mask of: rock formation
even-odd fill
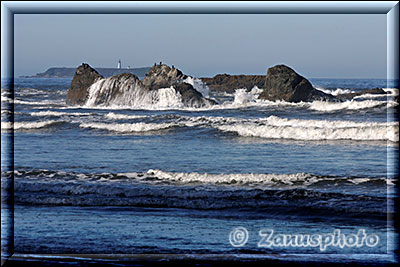
[[[165,64],[155,65],[151,68],[141,82],[136,75],[128,73],[116,75],[105,79],[87,64],[82,64],[77,70],[70,87],[67,96],[67,104],[76,105],[84,105],[94,106],[98,105],[109,106],[111,105],[139,107],[153,105],[171,105],[189,107],[204,107],[216,104],[214,100],[208,99],[202,94],[202,90],[198,91],[195,87],[194,78],[186,75],[176,68],[171,68]]]
[[[132,100],[139,95],[144,94],[148,89],[143,88],[142,84],[136,75],[129,73],[125,73],[123,74],[115,75],[106,79],[102,79],[91,85],[88,97],[84,104],[91,106],[106,105],[117,105],[120,103],[127,106],[133,104]]]
[[[283,100],[289,102],[311,101],[318,100],[334,100],[335,98],[331,95],[326,94],[314,88],[308,80],[298,74],[292,69],[287,66],[283,65],[277,65],[268,69],[267,74],[265,78],[264,90],[259,96],[260,99],[271,100],[269,101]]]
[[[87,64],[84,63],[77,68],[69,89],[67,95],[66,103],[70,105],[83,105],[86,101],[88,97],[88,88],[97,81],[103,78],[96,70],[92,68]]]
[[[241,89],[245,88],[250,91],[255,85],[260,89],[264,87],[265,79],[265,75],[237,75],[219,74],[211,78],[201,78],[202,81],[206,83],[209,88],[214,91],[218,91],[230,93],[234,93],[236,89]]]
[[[154,65],[146,75],[142,82],[144,86],[150,90],[156,90],[162,88],[174,87],[175,90],[180,93],[182,97],[182,101],[185,106],[194,107],[199,107],[216,104],[214,100],[204,98],[202,94],[193,87],[193,84],[189,84],[187,80],[188,80],[189,76],[185,75],[179,70],[175,68],[171,68],[164,64],[159,65]]]
[[[143,85],[151,90],[154,90],[162,88],[167,88],[176,84],[182,81],[189,76],[185,75],[179,70],[175,68],[171,68],[164,64],[160,65],[156,65],[151,68],[142,81]]]
[[[177,91],[181,94],[183,103],[185,106],[194,107],[200,107],[208,105],[212,105],[217,104],[214,100],[210,99],[207,99],[203,98],[202,94],[196,90],[194,89],[192,85],[184,82],[181,82],[174,86]]]

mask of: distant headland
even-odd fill
[[[36,75],[28,76],[19,76],[22,78],[71,78],[75,76],[76,67],[51,67],[42,73],[37,73]],[[150,70],[151,67],[142,67],[138,68],[95,68],[103,77],[109,77],[120,74],[125,73],[130,73],[135,75],[139,77],[144,77],[146,73]]]

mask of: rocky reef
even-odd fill
[[[265,83],[263,88],[263,92],[259,95],[259,99],[263,99],[273,101],[279,100],[283,100],[289,102],[312,101],[317,100],[330,101],[334,101],[335,97],[315,89],[309,81],[301,75],[297,74],[294,70],[289,67],[285,65],[277,65],[268,69],[265,79]]]
[[[192,107],[196,108],[207,107],[217,104],[214,100],[209,99],[209,89],[222,92],[233,93],[237,89],[244,89],[250,92],[255,86],[262,90],[258,98],[264,100],[275,101],[280,100],[290,102],[331,101],[347,101],[364,94],[387,94],[384,90],[380,88],[362,90],[354,92],[335,95],[318,90],[305,78],[286,65],[277,65],[268,69],[266,75],[233,75],[223,74],[217,75],[212,78],[204,78],[200,79],[183,74],[179,69],[162,64],[154,65],[146,74],[142,80],[132,73],[124,73],[105,78],[87,64],[83,64],[77,68],[67,95],[66,103],[70,105],[105,106],[123,106],[143,108],[166,107]]]
[[[183,74],[179,69],[162,64],[153,66],[141,81],[136,75],[129,73],[120,74],[105,78],[87,64],[81,64],[77,69],[68,92],[66,103],[71,105],[106,106],[155,107],[208,107],[217,103],[213,100],[208,98],[208,87],[202,83],[199,79]]]
[[[217,91],[230,93],[234,93],[236,89],[244,89],[251,90],[255,85],[260,89],[264,87],[265,79],[265,75],[237,75],[219,74],[211,78],[201,78],[202,81],[206,83],[209,88],[214,91]]]
[[[374,88],[370,89],[367,89],[357,92],[340,94],[335,97],[339,100],[350,100],[357,96],[360,96],[365,94],[378,95],[386,95],[389,93],[387,92],[381,88]]]

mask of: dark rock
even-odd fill
[[[272,101],[281,100],[289,102],[311,101],[316,100],[334,100],[334,97],[315,89],[307,79],[297,74],[294,70],[287,66],[283,65],[276,65],[276,66],[269,68],[265,79],[264,90],[259,96],[260,99],[264,99]]]
[[[186,106],[199,108],[200,107],[217,104],[214,100],[204,98],[201,93],[194,89],[193,86],[187,83],[183,82],[177,84],[175,84],[174,87],[176,91],[177,91],[181,94],[183,103]]]
[[[187,78],[188,76],[183,74],[181,71],[175,68],[171,68],[164,64],[160,64],[162,65],[157,65],[153,66],[143,79],[142,81],[143,85],[151,90],[154,90],[162,88],[167,88]]]
[[[367,89],[362,92],[362,94],[387,94],[387,92],[381,88],[373,88],[371,89]]]
[[[181,94],[184,106],[195,107],[202,107],[217,104],[214,100],[204,98],[201,93],[194,89],[192,85],[184,82],[188,76],[183,74],[180,70],[162,64],[153,66],[141,82],[138,77],[130,73],[119,74],[105,79],[87,64],[82,64],[76,71],[67,95],[67,104],[74,105],[81,105],[85,104],[94,105],[101,105],[125,103],[130,104],[141,99],[145,96],[153,91],[163,88],[168,88],[172,86],[175,90]],[[94,87],[89,98],[89,87],[96,82],[97,82],[98,89]]]
[[[144,88],[141,82],[137,76],[131,73],[124,73],[116,75],[108,78],[103,82],[107,82],[107,88],[103,89],[101,95],[97,96],[91,104],[98,105],[106,104],[111,102],[116,99],[124,96],[129,89],[131,93],[138,88]],[[129,85],[128,87],[125,85]]]
[[[247,90],[251,90],[255,85],[259,88],[263,88],[265,81],[265,75],[237,75],[219,74],[211,78],[201,78],[202,81],[207,84],[210,90],[230,93],[234,93],[236,89],[246,88]]]
[[[98,72],[87,64],[84,63],[78,67],[76,71],[70,87],[68,91],[67,96],[66,103],[70,105],[83,105],[87,99],[88,95],[88,88],[94,83],[98,80],[104,78]]]
[[[381,88],[373,88],[371,89],[366,89],[362,91],[351,93],[341,94],[336,96],[337,99],[342,100],[348,100],[353,98],[357,96],[359,96],[365,94],[386,94],[388,93]]]

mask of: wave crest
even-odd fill
[[[23,130],[40,129],[45,128],[59,124],[66,123],[63,121],[49,120],[49,121],[29,122],[13,122],[15,123],[9,122],[1,122],[1,129],[4,130],[13,130],[11,129],[18,130]]]
[[[266,138],[271,139],[316,140],[368,140],[370,141],[389,140],[393,142],[398,142],[398,122],[386,123],[371,123],[359,122],[337,121],[311,120],[287,119],[282,119],[271,115],[265,122],[260,124],[252,123],[238,123],[231,125],[218,125],[214,127],[220,130],[227,132],[234,132],[241,136]]]
[[[177,173],[158,170],[150,170],[146,173],[126,173],[114,174],[108,173],[96,174],[70,173],[41,170],[14,172],[15,182],[15,202],[29,204],[76,205],[101,206],[106,205],[129,206],[171,207],[195,209],[260,208],[306,208],[327,209],[332,211],[341,212],[379,213],[386,216],[386,197],[343,193],[339,192],[319,191],[313,185],[322,182],[334,185],[340,182],[345,183],[349,186],[372,183],[386,188],[386,178],[352,178],[326,177],[303,173],[293,174],[234,174]],[[2,177],[9,178],[11,173],[5,173]]]
[[[120,124],[116,123],[81,123],[79,126],[82,128],[88,128],[101,130],[105,130],[113,132],[124,133],[128,133],[143,132],[163,130],[174,127],[179,126],[178,124],[174,123],[146,123],[141,122],[137,123],[124,123]]]

